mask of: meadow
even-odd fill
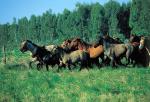
[[[101,68],[93,67],[89,70],[85,69],[81,71],[78,71],[79,68],[75,68],[75,69],[71,71],[64,69],[59,72],[56,71],[57,67],[52,68],[48,71],[44,68],[39,71],[37,71],[35,66],[31,69],[28,68],[28,62],[30,59],[30,55],[27,53],[23,54],[17,50],[13,50],[7,54],[7,63],[5,66],[1,61],[0,68],[0,102],[149,102],[150,100],[150,68],[134,67],[136,68],[128,67],[129,68],[123,67],[119,67],[116,69],[109,67],[103,67]],[[2,57],[2,54],[0,54],[0,57]]]

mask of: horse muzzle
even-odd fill
[[[20,49],[20,50],[23,54],[26,50],[24,49]]]
[[[139,49],[141,50],[145,47],[143,45],[139,45]]]

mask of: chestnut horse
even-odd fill
[[[88,52],[90,56],[90,58],[92,62],[93,64],[94,62],[97,66],[101,65],[99,63],[99,57],[101,57],[103,63],[104,59],[103,60],[104,55],[104,50],[103,46],[99,44],[97,47],[94,47],[94,45],[86,43],[86,42],[79,38],[75,38],[71,40],[66,40],[61,44],[61,48],[62,47],[65,49],[67,49],[71,51],[80,50],[84,50]]]

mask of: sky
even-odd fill
[[[52,12],[57,14],[58,13],[62,13],[65,8],[69,9],[67,10],[71,10],[75,9],[75,6],[77,2],[82,3],[89,3],[87,4],[98,2],[103,5],[104,4],[108,2],[110,0],[0,0],[0,24],[4,24],[8,22],[11,23],[12,23],[14,17],[18,19],[19,19],[26,16],[28,18],[30,18],[33,14],[37,16],[40,15],[41,15],[46,11],[50,9],[52,10]],[[115,0],[118,1],[120,3],[126,3],[131,0]]]

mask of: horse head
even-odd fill
[[[26,52],[28,49],[27,44],[29,43],[33,43],[29,40],[26,40],[22,42],[20,48],[21,53],[22,52]]]
[[[130,43],[136,42],[140,42],[141,38],[141,36],[139,36],[131,34],[129,39]]]
[[[87,48],[88,46],[89,48],[89,44],[88,44],[81,39],[79,38],[74,38],[70,44],[70,49],[73,50],[82,50]]]
[[[68,47],[70,45],[71,41],[71,39],[68,39],[64,41],[60,46],[63,48]]]
[[[139,48],[141,50],[144,48],[145,44],[145,37],[141,37]]]
[[[22,52],[31,51],[31,52],[33,55],[37,52],[38,46],[30,41],[31,40],[26,40],[21,43],[20,51]]]

